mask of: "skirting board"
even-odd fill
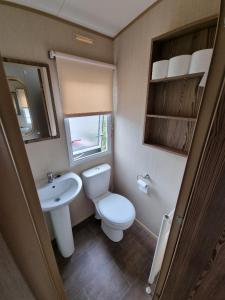
[[[77,225],[83,222],[92,216],[94,217],[94,215],[92,212],[91,214],[87,216],[83,219],[83,218],[79,220],[76,222],[71,223],[72,229]],[[52,242],[55,238],[53,230],[52,225],[48,225],[47,224],[49,233],[51,240]]]
[[[136,222],[150,235],[151,235],[152,238],[156,240],[158,239],[158,236],[152,232],[149,228],[136,218],[135,217],[135,222]],[[83,220],[84,219],[80,220],[74,224],[72,224],[72,228],[77,225],[81,223],[92,216],[94,217],[94,214],[91,214],[88,216]]]
[[[157,240],[158,238],[158,236],[152,232],[149,228],[136,218],[135,221],[136,222],[147,232],[149,233],[147,234],[150,234],[153,239]]]
[[[158,236],[152,232],[149,228],[136,218],[135,217],[135,222],[136,222],[150,235],[151,235],[152,238],[156,240],[158,239]],[[84,219],[80,220],[74,224],[72,224],[72,228],[77,225],[81,223],[92,216],[94,217],[94,214],[91,214],[88,216],[83,220]]]
[[[140,221],[136,218],[135,221],[136,222],[154,239],[157,240],[158,238],[159,237],[155,234],[146,226]],[[70,224],[72,225],[72,228],[81,223],[92,216],[94,217],[94,214],[89,215],[91,216],[87,216],[87,218],[80,220],[74,224]],[[54,237],[53,230],[49,230],[49,232],[52,242],[54,239]]]
[[[80,218],[82,219],[75,221],[77,222],[72,222],[71,226],[72,224],[72,228],[76,226],[77,225],[78,225],[86,220],[92,216],[94,217],[94,214],[92,213],[89,215],[85,216],[85,218]]]

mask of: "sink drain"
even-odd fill
[[[57,198],[53,201],[58,202],[62,199],[58,198]]]

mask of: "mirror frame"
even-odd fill
[[[27,140],[23,140],[25,144],[31,143],[48,140],[60,138],[60,134],[59,129],[58,120],[56,112],[56,107],[55,107],[53,91],[51,79],[49,64],[45,63],[36,62],[27,60],[15,59],[13,58],[3,57],[3,63],[5,62],[21,64],[26,65],[41,67],[45,67],[46,69],[48,80],[49,86],[49,90],[51,97],[51,101],[52,109],[54,117],[56,130],[56,135],[43,138],[39,138]],[[45,98],[41,101],[43,101],[44,109],[46,114],[48,127],[49,127],[49,131],[51,132],[51,128],[50,123],[49,116],[46,103],[46,99]],[[6,77],[7,79],[7,74]],[[43,93],[44,95],[44,90]]]

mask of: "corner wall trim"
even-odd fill
[[[158,236],[149,229],[149,228],[136,218],[135,217],[135,222],[136,222],[146,231],[151,235],[153,239],[157,240],[158,238]]]

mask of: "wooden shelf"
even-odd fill
[[[188,153],[182,150],[179,150],[175,148],[168,147],[163,145],[151,143],[144,143],[145,146],[153,147],[161,150],[166,151],[170,153],[171,153],[175,154],[174,153],[183,157],[187,157],[188,155]]]
[[[146,117],[151,118],[165,119],[174,120],[187,121],[196,122],[197,118],[189,117],[185,117],[173,116],[161,115],[151,114],[147,114]]]
[[[188,74],[180,76],[170,77],[160,79],[150,80],[150,83],[164,83],[173,81],[186,80],[194,78],[199,78],[203,77],[204,73],[205,72],[201,72],[201,73]]]
[[[190,148],[190,144],[193,136],[193,132],[195,127],[195,122],[192,122],[174,119],[160,118],[156,118],[146,117],[146,129],[145,133],[144,142],[151,145],[157,145],[164,149],[169,149],[173,151],[177,150],[176,153],[183,154],[187,154]]]
[[[201,104],[204,88],[199,86],[199,84],[204,74],[203,72],[159,79],[151,80],[152,66],[154,62],[162,60],[167,60],[173,57],[187,54],[191,55],[196,51],[204,49],[213,48],[216,30],[216,21],[214,22],[206,22],[199,27],[193,26],[189,27],[187,31],[176,31],[176,36],[172,33],[168,33],[162,37],[159,37],[152,40],[152,44],[149,75],[148,92],[145,116],[144,144],[172,153],[183,156],[187,156],[190,150],[198,114]]]

